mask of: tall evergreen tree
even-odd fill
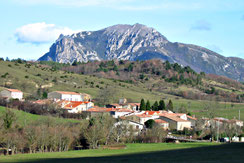
[[[144,99],[141,99],[140,108],[140,110],[146,110],[146,107]]]
[[[173,111],[173,104],[171,100],[169,100],[169,102],[167,106],[167,109],[171,111]]]
[[[147,100],[146,106],[146,110],[151,110],[151,106],[149,100]]]
[[[159,106],[157,101],[156,100],[152,107],[153,112],[154,111],[158,111],[159,110]]]
[[[160,100],[159,102],[159,106],[158,109],[161,110],[166,110],[166,106],[165,105],[164,100]]]

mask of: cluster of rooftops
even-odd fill
[[[48,93],[48,98],[41,100],[33,101],[33,103],[38,104],[56,104],[62,109],[66,110],[70,113],[77,113],[88,112],[91,116],[99,114],[109,114],[115,118],[119,118],[136,124],[143,125],[148,120],[153,119],[157,123],[161,125],[165,129],[171,129],[182,130],[185,128],[191,128],[195,126],[197,120],[194,116],[190,116],[184,113],[175,113],[171,111],[164,110],[158,111],[140,111],[140,103],[128,103],[125,98],[119,99],[119,103],[109,104],[103,107],[95,106],[89,94],[72,92],[64,91],[55,91]],[[23,96],[23,92],[19,90],[15,89],[7,89],[0,92],[0,96],[7,98],[17,98],[22,101]],[[243,125],[243,121],[235,121],[222,118],[216,118],[212,119],[220,122],[237,123]]]

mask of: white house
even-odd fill
[[[55,100],[59,100],[74,101],[83,101],[83,99],[82,99],[80,94],[75,92],[71,92],[59,91],[56,91],[48,93],[48,99],[51,99],[57,101]]]
[[[155,119],[155,122],[165,130],[169,129],[169,123],[161,119]]]
[[[62,108],[68,110],[69,113],[81,113],[82,111],[86,111],[91,108],[94,107],[94,103],[90,102],[86,102],[72,101],[64,101],[62,104]]]
[[[139,111],[140,107],[140,103],[128,103],[129,108],[134,111]]]
[[[160,115],[160,119],[161,119],[169,123],[169,127],[170,129],[174,129],[178,131],[179,130],[183,130],[185,128],[189,128],[187,129],[191,128],[191,122],[187,120],[183,119],[182,119],[173,113],[171,114],[169,114],[165,113],[167,114],[162,114]]]
[[[131,113],[132,111],[129,109],[125,109],[121,108],[119,109],[114,109],[110,111],[110,113],[114,118],[118,118],[123,116],[127,116],[126,115]]]
[[[13,98],[11,99],[17,99],[22,100],[23,98],[23,92],[19,90],[15,89],[8,89],[4,90],[0,92],[0,96],[5,98],[9,99]]]

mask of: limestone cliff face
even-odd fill
[[[110,60],[114,59],[121,60],[143,60],[156,59],[167,60],[171,62],[176,62],[184,66],[188,65],[198,72],[203,71],[203,72],[226,76],[239,81],[244,81],[244,60],[239,58],[225,57],[207,49],[199,46],[180,43],[173,43],[167,40],[168,39],[154,29],[140,24],[133,25],[117,25],[96,31],[87,31],[74,34],[70,36],[65,36],[61,35],[51,47],[49,52],[42,56],[39,60],[43,60],[54,61],[62,63],[71,63],[75,61],[86,62],[96,60]]]

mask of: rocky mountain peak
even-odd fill
[[[50,60],[63,63],[71,63],[75,61],[86,62],[96,60],[110,60],[114,59],[121,60],[140,60],[159,59],[164,61],[167,60],[171,62],[176,62],[183,66],[189,66],[198,72],[202,71],[219,75],[223,75],[239,81],[244,81],[244,61],[240,59],[227,58],[205,48],[199,46],[180,43],[173,43],[168,41],[163,35],[153,28],[140,24],[129,25],[125,24],[119,24],[96,31],[84,31],[67,36],[61,35],[51,47],[48,53],[47,53],[38,60]]]

